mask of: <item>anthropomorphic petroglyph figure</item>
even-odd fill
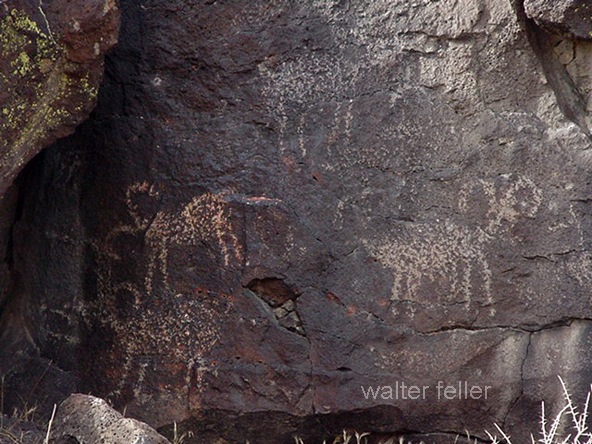
[[[459,209],[462,213],[478,222],[484,221],[482,228],[488,235],[504,235],[510,232],[520,220],[530,219],[535,217],[543,201],[542,191],[530,179],[521,176],[503,175],[493,179],[479,179],[464,186],[460,194]]]

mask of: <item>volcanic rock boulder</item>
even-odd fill
[[[104,400],[91,396],[79,394],[73,394],[59,406],[52,426],[50,444],[99,444],[103,443],[118,444],[169,444],[167,440],[147,425],[131,418],[125,418],[118,412],[112,409]]]
[[[96,112],[74,135],[44,152],[20,177],[21,203],[12,231],[12,273],[19,278],[7,299],[22,322],[13,337],[26,338],[32,350],[80,379],[80,389],[109,399],[118,408],[171,436],[173,423],[195,435],[186,442],[292,442],[292,433],[309,440],[340,432],[343,427],[389,434],[412,432],[454,440],[468,430],[480,439],[497,422],[520,443],[537,427],[540,396],[562,393],[554,374],[561,374],[575,392],[586,392],[592,372],[585,362],[592,336],[591,187],[592,150],[586,96],[557,55],[548,34],[526,18],[522,6],[509,0],[246,1],[127,0],[122,4],[123,22],[120,44],[110,57]],[[405,396],[401,384],[420,387],[419,398]],[[482,388],[481,397],[468,397],[465,386]],[[439,383],[454,388],[445,397]]]
[[[0,3],[0,195],[3,195],[18,173],[28,161],[42,149],[61,137],[71,134],[76,126],[87,117],[95,104],[98,87],[102,77],[104,54],[116,43],[119,23],[119,11],[115,0],[54,0],[49,2],[26,0],[8,0]]]

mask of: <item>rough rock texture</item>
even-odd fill
[[[115,0],[53,0],[44,2],[40,0],[5,0],[0,3],[0,195],[4,194],[22,167],[40,151],[58,138],[71,134],[76,126],[86,118],[95,104],[97,89],[102,77],[104,55],[117,41],[119,11]]]
[[[551,404],[561,402],[557,373],[577,392],[588,389],[592,278],[592,206],[590,172],[592,168],[585,43],[574,42],[576,62],[568,68],[555,39],[527,18],[521,4],[506,0],[391,0],[237,1],[127,0],[122,2],[123,24],[119,46],[109,58],[98,108],[76,135],[44,152],[19,179],[20,203],[12,233],[11,289],[1,345],[35,352],[79,379],[80,389],[103,397],[170,436],[174,421],[195,435],[186,442],[289,443],[294,432],[310,441],[348,427],[384,433],[413,433],[452,442],[467,429],[479,439],[498,422],[519,442],[526,442],[537,424],[541,395]],[[394,385],[398,383],[431,387],[421,400],[366,398],[360,387]],[[438,381],[490,387],[487,399],[442,399],[436,389]],[[0,364],[10,366],[10,354]]]
[[[541,26],[551,31],[577,38],[592,40],[592,6],[588,0],[524,0],[524,7],[527,15]]]
[[[19,172],[39,151],[59,138],[71,134],[79,123],[86,118],[95,105],[98,87],[102,79],[104,55],[116,43],[119,26],[119,10],[115,0],[54,0],[50,1],[14,0],[0,1],[0,256],[0,307],[4,305],[6,295],[13,285],[10,278],[9,264],[11,252],[10,229],[16,213],[17,191],[11,184]]]
[[[16,411],[21,413],[33,409],[36,422],[45,425],[50,420],[54,405],[61,403],[68,394],[76,391],[79,384],[75,374],[63,370],[54,365],[50,360],[38,357],[19,356],[28,347],[24,347],[16,352],[11,348],[0,353],[0,373],[2,389],[2,403],[6,412],[12,414]]]
[[[147,425],[134,419],[124,417],[119,413],[111,408],[104,400],[92,396],[80,394],[73,394],[59,406],[52,428],[50,443],[55,444],[99,444],[103,443],[116,444],[166,444],[170,442]]]
[[[42,444],[46,435],[45,431],[35,424],[29,421],[13,418],[0,414],[0,444]]]

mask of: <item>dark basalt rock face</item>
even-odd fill
[[[8,0],[0,3],[0,194],[4,194],[22,167],[42,149],[57,139],[71,134],[76,126],[87,117],[94,106],[98,87],[101,80],[104,54],[116,43],[119,23],[119,11],[115,0],[54,0],[50,1]]]
[[[527,18],[523,7],[508,0],[433,1],[197,1],[125,0],[120,44],[110,56],[97,110],[75,135],[45,151],[19,178],[19,208],[11,232],[11,287],[4,312],[2,348],[47,359],[82,391],[107,398],[114,406],[170,435],[175,421],[182,432],[195,432],[186,442],[291,442],[293,433],[310,440],[348,428],[451,442],[466,430],[480,438],[498,422],[520,443],[537,425],[541,396],[554,408],[562,402],[558,374],[578,393],[588,389],[592,277],[590,257],[590,179],[589,82],[581,69],[589,52],[586,43],[575,42],[574,62],[564,63],[551,36]],[[402,384],[427,387],[424,400],[365,396],[361,388]],[[443,397],[438,383],[488,387],[487,398]],[[5,354],[0,367],[11,368],[14,354]]]
[[[39,151],[59,138],[71,134],[79,123],[87,118],[95,104],[98,87],[102,79],[104,54],[116,43],[119,24],[119,11],[115,0],[54,0],[48,1],[6,0],[0,2],[0,197],[0,253],[2,258],[7,257],[9,232],[15,213],[17,191],[10,186],[18,173]],[[3,303],[6,293],[11,286],[8,269],[3,261],[0,265],[0,307]]]
[[[586,0],[525,0],[524,5],[527,15],[541,26],[546,28],[550,31],[581,39],[592,40],[592,5]]]

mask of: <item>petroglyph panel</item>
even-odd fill
[[[180,287],[171,277],[171,267],[179,268],[180,264],[171,260],[173,249],[190,252],[196,248],[206,249],[213,258],[213,266],[232,269],[240,268],[243,263],[242,248],[237,237],[241,229],[234,221],[235,215],[226,196],[207,192],[193,198],[177,210],[164,211],[158,187],[142,181],[129,187],[125,197],[130,223],[119,225],[108,232],[104,239],[92,242],[98,265],[97,288],[98,292],[97,307],[104,315],[101,328],[108,334],[114,347],[114,357],[122,356],[118,386],[112,390],[111,396],[133,399],[135,403],[145,402],[155,381],[145,381],[145,375],[152,373],[159,356],[167,359],[162,365],[171,366],[170,374],[185,373],[186,387],[175,387],[177,395],[186,397],[191,389],[194,399],[203,391],[203,358],[216,344],[220,336],[220,328],[232,306],[232,298],[224,293],[201,288]],[[189,261],[194,256],[188,255],[181,258]],[[137,261],[138,255],[146,256],[142,261]]]
[[[147,249],[148,263],[145,273],[143,288],[137,288],[138,292],[151,296],[155,287],[155,275],[160,276],[163,290],[167,292],[174,291],[170,286],[169,277],[169,251],[174,246],[189,247],[204,243],[213,248],[216,254],[220,254],[220,266],[235,267],[242,265],[243,260],[241,247],[237,235],[237,229],[232,224],[233,215],[228,202],[220,195],[205,193],[192,199],[177,212],[169,212],[158,209],[153,213],[150,206],[141,200],[147,198],[153,208],[159,206],[159,190],[145,182],[133,185],[127,190],[126,201],[132,223],[118,226],[109,233],[105,241],[100,243],[99,255],[107,255],[113,260],[122,259],[116,251],[119,236],[141,236]],[[113,283],[110,270],[102,270],[102,287]],[[126,289],[134,284],[123,282],[119,284]]]
[[[476,303],[486,306],[492,304],[491,283],[491,272],[484,251],[488,236],[480,230],[473,230],[447,222],[441,223],[423,223],[404,225],[387,241],[377,244],[366,244],[371,254],[379,260],[382,265],[393,271],[392,301],[415,301],[425,307],[441,306]]]
[[[165,422],[191,426],[216,414],[225,425],[246,417],[268,442],[283,442],[268,431],[303,420],[318,421],[324,412],[368,419],[356,428],[459,431],[480,428],[485,421],[528,417],[537,409],[520,407],[531,329],[547,329],[574,317],[591,319],[588,232],[592,226],[589,141],[578,125],[570,125],[558,105],[559,98],[510,1],[478,0],[274,1],[186,2],[171,0],[144,7],[135,1],[122,3],[128,20],[121,46],[112,54],[97,113],[64,148],[82,150],[78,176],[54,170],[56,164],[73,164],[51,151],[41,172],[30,174],[34,191],[24,190],[23,218],[32,226],[19,239],[38,238],[39,250],[23,246],[14,263],[27,287],[26,301],[49,301],[29,324],[35,339],[49,330],[56,340],[39,351],[64,366],[64,359],[51,347],[67,329],[68,301],[74,294],[85,312],[78,341],[68,341],[69,363],[84,355],[91,362],[81,372],[86,386],[154,424]],[[495,386],[496,398],[485,404],[416,403],[386,411],[358,399],[360,379],[392,377],[394,372],[408,376],[476,378]],[[301,322],[281,325],[271,306],[247,290],[252,283],[272,279],[297,289],[293,310]],[[248,434],[223,437],[228,442],[262,441]],[[253,413],[279,421],[251,421]],[[62,236],[48,239],[50,225]]]
[[[412,302],[425,309],[458,305],[472,310],[490,306],[488,313],[493,316],[496,312],[493,307],[495,300],[493,281],[494,268],[491,263],[501,245],[518,245],[523,240],[520,224],[526,221],[530,223],[535,218],[543,203],[543,192],[528,178],[517,175],[504,175],[489,179],[476,179],[463,186],[458,198],[458,217],[468,220],[469,224],[448,219],[420,222],[400,223],[387,240],[364,242],[370,252],[385,267],[393,272],[392,302]],[[395,315],[397,305],[390,304]]]
[[[533,181],[523,176],[511,175],[501,175],[492,179],[478,179],[463,186],[460,195],[458,205],[461,214],[468,216],[481,225],[482,229],[489,235],[496,236],[511,234],[512,230],[520,220],[531,219],[535,217],[543,202],[542,192]]]

